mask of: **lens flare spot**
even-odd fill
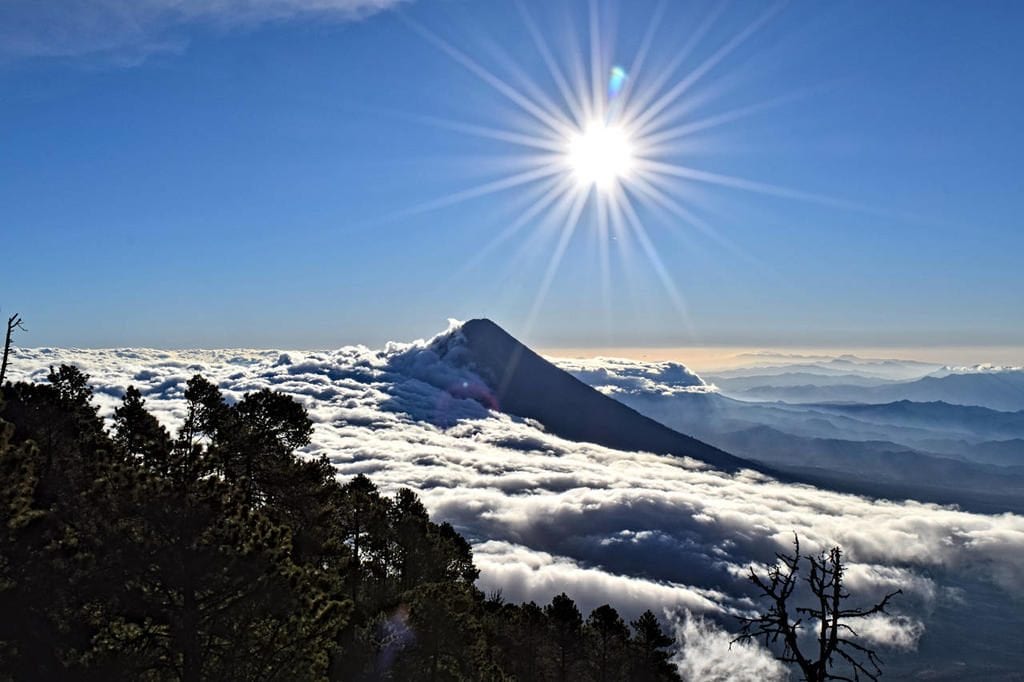
[[[621,66],[616,66],[611,69],[608,87],[608,96],[609,100],[615,99],[621,91],[627,78],[626,72]]]

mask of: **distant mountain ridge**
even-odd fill
[[[882,424],[930,428],[940,423],[948,430],[962,430],[969,433],[984,433],[991,438],[1024,438],[1024,410],[1012,411],[1002,411],[974,405],[960,405],[941,401],[915,402],[906,399],[889,403],[875,404],[822,403],[806,405],[811,409],[828,413],[841,414]]]
[[[740,399],[779,401],[797,403],[853,402],[858,403],[892,403],[906,400],[920,403],[939,402],[965,406],[976,406],[1011,412],[1024,410],[1024,370],[956,373],[941,376],[928,376],[911,381],[894,382],[873,386],[846,384],[824,385],[814,384],[786,385],[784,381],[773,382],[773,377],[765,376],[761,385],[751,385],[748,381],[743,388],[728,389],[729,382],[722,382],[726,392]]]
[[[748,402],[714,392],[675,391],[657,380],[665,373],[659,363],[605,361],[609,375],[616,368],[614,382],[577,360],[555,360],[559,366],[613,398],[668,426],[747,459],[760,461],[801,481],[828,488],[898,499],[911,498],[947,504],[953,503],[986,513],[1024,510],[1024,412],[1009,412],[948,403],[899,401],[880,404]],[[650,378],[633,390],[621,390],[635,377]]]
[[[776,387],[811,386],[877,386],[895,381],[876,377],[868,377],[856,374],[827,374],[818,372],[802,371],[795,371],[778,374],[756,374],[733,377],[717,375],[709,376],[709,380],[720,389],[727,393],[733,392],[738,393],[753,388],[768,386]]]
[[[761,376],[765,377],[801,373],[830,376],[855,375],[859,377],[895,381],[906,381],[915,380],[933,373],[950,369],[944,365],[910,360],[884,359],[867,359],[849,355],[836,357],[796,358],[792,361],[780,356],[765,356],[766,362],[741,366],[707,373],[713,380]]]

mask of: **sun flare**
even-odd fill
[[[580,185],[587,190],[591,185],[599,191],[607,192],[613,189],[618,181],[626,179],[634,164],[634,154],[633,145],[628,133],[624,128],[599,122],[591,122],[586,128],[570,137],[567,147],[566,162]]]
[[[524,327],[529,329],[543,304],[561,263],[581,224],[598,243],[601,295],[609,309],[613,288],[613,255],[627,265],[638,254],[644,257],[688,329],[687,304],[659,250],[657,231],[668,229],[680,235],[690,229],[712,238],[742,258],[753,259],[723,236],[706,219],[709,189],[719,188],[845,207],[847,203],[786,187],[706,170],[685,164],[694,150],[704,153],[715,148],[709,132],[789,99],[781,97],[714,111],[703,108],[723,94],[714,74],[734,51],[781,10],[782,2],[759,11],[737,33],[699,54],[720,12],[710,12],[693,32],[666,52],[655,49],[666,1],[651,15],[641,43],[617,56],[613,18],[604,13],[598,0],[587,3],[587,28],[578,31],[571,15],[555,34],[571,38],[552,42],[524,4],[518,4],[520,16],[547,74],[529,74],[490,40],[490,57],[497,57],[501,70],[493,71],[469,53],[407,16],[402,19],[415,31],[485,83],[512,106],[506,126],[433,118],[428,123],[507,145],[497,158],[505,167],[497,177],[401,211],[400,215],[443,208],[516,189],[529,199],[523,211],[464,264],[463,272],[479,264],[487,255],[529,228],[536,236],[521,241],[524,252],[549,234],[557,237],[546,253],[548,262]]]

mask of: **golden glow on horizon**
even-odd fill
[[[678,362],[699,373],[720,371],[748,366],[769,364],[773,361],[788,358],[789,362],[847,355],[855,355],[861,358],[884,358],[935,363],[940,365],[969,366],[988,363],[1005,366],[1024,366],[1024,350],[1019,346],[1000,346],[866,346],[844,347],[803,346],[769,348],[753,346],[696,346],[650,347],[623,346],[613,347],[537,347],[536,351],[546,357],[559,358],[592,358],[596,357],[623,358],[652,362]]]

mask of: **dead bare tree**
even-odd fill
[[[2,364],[0,364],[0,386],[2,386],[6,376],[13,332],[17,329],[27,331],[23,325],[23,321],[19,314],[16,313],[9,317],[7,323],[5,342],[2,360]]]
[[[764,645],[777,652],[781,642],[781,653],[776,653],[777,660],[798,666],[807,682],[879,680],[882,662],[875,651],[854,640],[859,636],[848,621],[880,613],[885,613],[890,601],[900,590],[888,594],[879,602],[868,608],[844,608],[845,600],[851,596],[843,587],[844,568],[841,549],[835,546],[826,553],[800,555],[799,537],[794,536],[794,554],[777,553],[777,562],[764,577],[751,568],[748,578],[770,602],[768,612],[751,617],[739,617],[742,627],[734,642],[763,639]],[[809,571],[804,581],[810,589],[809,606],[794,606],[792,597],[799,583],[801,563],[809,564]],[[806,653],[801,647],[801,635],[805,622],[818,631],[814,645],[804,643],[805,649],[815,648],[817,653]],[[841,674],[834,669],[837,663],[845,674]]]

